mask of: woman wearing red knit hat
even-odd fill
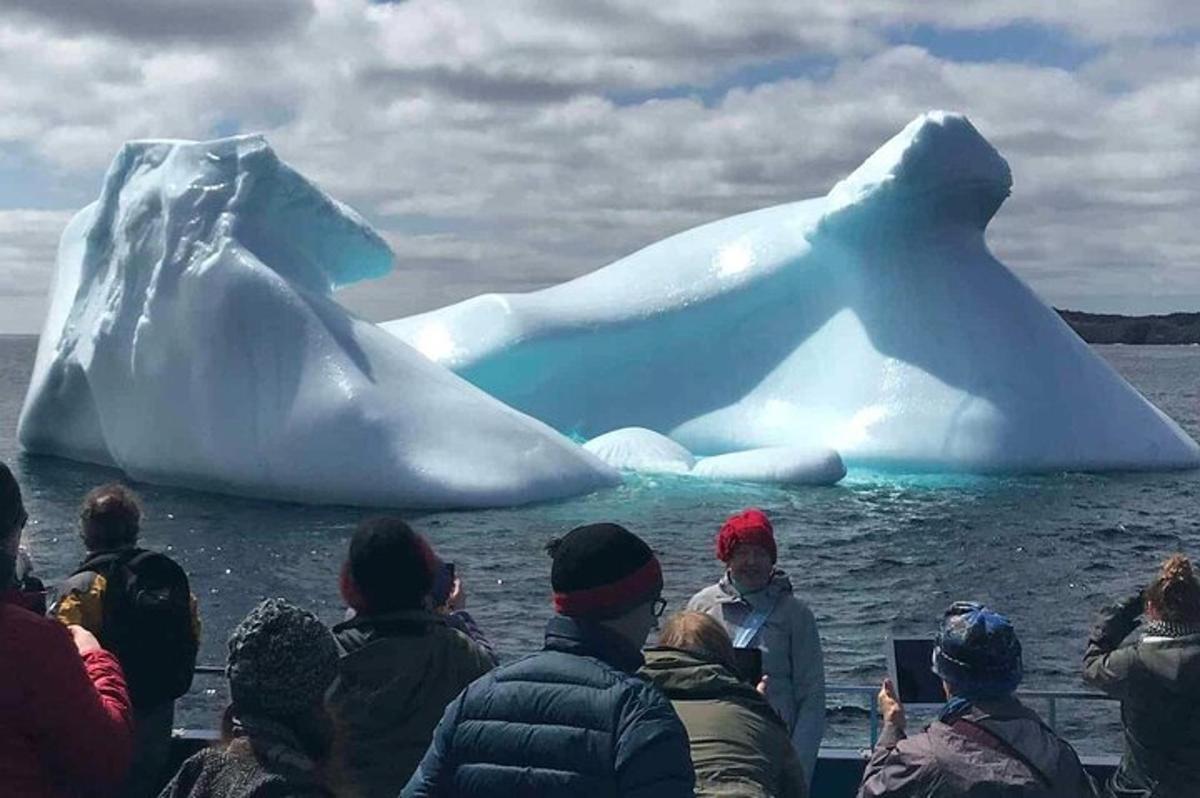
[[[727,567],[720,581],[693,596],[686,609],[704,612],[722,622],[737,647],[761,649],[764,675],[768,676],[766,699],[785,722],[810,784],[825,723],[825,696],[823,658],[819,635],[812,611],[793,592],[792,584],[784,572],[776,567],[777,549],[772,524],[763,511],[752,507],[728,518],[716,536],[716,556]]]

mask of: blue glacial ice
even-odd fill
[[[717,455],[776,446],[835,450],[847,464],[891,469],[987,472],[1200,467],[1200,446],[1110,368],[987,249],[984,228],[1011,191],[1008,164],[963,116],[933,111],[914,120],[823,197],[772,207],[717,221],[667,238],[571,282],[528,294],[483,295],[446,308],[384,324],[385,329],[502,401],[578,438],[590,438],[631,426],[665,434],[695,455]]]
[[[466,507],[508,505],[580,494],[619,482],[619,473],[549,427],[502,404],[380,329],[347,313],[331,298],[334,287],[385,274],[394,266],[391,250],[363,220],[280,161],[261,137],[239,137],[209,142],[151,141],[127,143],[110,167],[99,199],[75,216],[62,237],[54,289],[18,431],[24,449],[118,467],[138,480],[278,499],[400,507]]]

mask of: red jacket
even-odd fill
[[[3,794],[28,798],[65,798],[69,796],[111,794],[121,783],[131,760],[133,717],[122,670],[113,655],[99,649],[81,657],[64,625],[29,612],[0,596],[0,783]]]

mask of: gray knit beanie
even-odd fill
[[[266,599],[245,617],[229,636],[226,673],[233,705],[238,713],[256,714],[279,719],[287,719],[304,715],[322,703],[326,691],[335,678],[338,656],[333,636],[325,625],[312,613],[281,599]]]

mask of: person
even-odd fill
[[[955,602],[946,611],[935,644],[932,670],[942,679],[947,701],[936,720],[920,733],[907,738],[905,711],[890,680],[885,680],[878,698],[883,725],[880,737],[865,769],[858,797],[897,796],[1007,798],[1094,798],[1094,787],[1074,750],[1016,698],[1014,692],[1024,676],[1020,641],[1008,619],[978,602]]]
[[[137,547],[140,531],[141,508],[135,493],[116,482],[92,489],[84,498],[80,512],[80,533],[88,555],[61,587],[50,613],[64,624],[78,624],[92,633],[104,648],[117,656],[125,673],[135,713],[134,764],[121,794],[133,798],[156,795],[165,777],[176,699],[190,689],[199,643],[199,618],[185,572],[169,556]]]
[[[823,654],[815,617],[807,605],[795,595],[788,576],[777,567],[777,547],[771,522],[763,511],[750,507],[724,521],[716,538],[716,556],[727,567],[721,580],[693,595],[686,609],[710,614],[724,626],[738,648],[761,648],[764,674],[769,677],[766,698],[786,725],[810,784],[825,726],[825,692]]]
[[[39,615],[45,615],[47,611],[46,598],[47,591],[43,582],[34,572],[34,568],[31,557],[24,547],[19,547],[17,554],[8,599],[14,603]]]
[[[31,798],[65,798],[78,795],[115,795],[130,764],[133,716],[122,670],[115,657],[101,648],[93,635],[78,626],[67,627],[25,608],[13,583],[20,538],[27,519],[19,486],[8,467],[0,462],[0,718],[0,782],[3,794]]]
[[[328,798],[333,795],[326,783],[323,769],[333,744],[334,730],[323,700],[337,673],[338,652],[332,633],[315,615],[280,598],[265,599],[242,620],[229,637],[226,671],[231,702],[222,718],[222,745],[202,750],[186,760],[162,792],[160,798]]]
[[[441,616],[448,625],[466,635],[480,648],[486,652],[494,664],[500,663],[498,653],[477,622],[466,608],[467,598],[462,578],[456,574],[454,564],[444,561],[434,553],[433,558],[433,568],[435,575],[430,593],[430,599],[434,612]]]
[[[664,798],[693,795],[694,779],[685,730],[668,700],[657,689],[634,674],[644,663],[641,648],[666,603],[661,598],[663,583],[659,562],[645,542],[618,524],[602,523],[576,527],[550,546],[554,615],[547,624],[544,650],[492,671],[471,684],[447,707],[424,758],[401,794],[407,798],[430,796],[504,796]]]
[[[1200,586],[1189,559],[1178,553],[1165,561],[1155,579],[1144,590],[1104,610],[1091,633],[1083,662],[1083,680],[1120,700],[1125,749],[1121,763],[1107,785],[1108,795],[1165,798],[1195,795],[1200,784]],[[1125,646],[1121,644],[1136,628],[1141,614],[1146,617],[1138,637]]]
[[[351,539],[348,558],[341,569],[341,594],[356,615],[333,629],[340,651],[339,674],[326,700],[339,732],[333,767],[339,787],[348,795],[396,797],[415,770],[447,705],[469,684],[496,664],[490,651],[448,623],[453,603],[465,597],[460,578],[455,587],[443,587],[445,614],[429,610],[436,572],[447,573],[424,539],[399,518],[378,517],[362,521]]]
[[[774,796],[778,798],[806,798],[807,780],[785,725],[755,687],[739,676],[731,640],[719,622],[700,612],[681,612],[668,620],[659,635],[659,646],[645,651],[646,664],[640,672],[669,698],[688,732],[692,762],[697,778],[697,796]]]

